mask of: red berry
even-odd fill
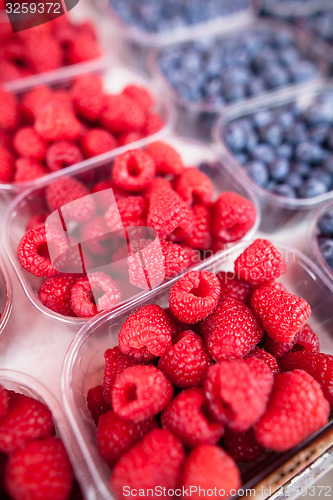
[[[184,239],[183,243],[193,248],[196,248],[200,250],[206,250],[210,249],[212,244],[211,227],[211,216],[210,212],[208,208],[202,205],[194,205],[192,208],[192,212],[194,219],[194,226],[193,231],[191,236]]]
[[[113,164],[112,171],[112,177],[116,186],[120,188],[131,192],[136,191],[141,191],[147,188],[153,181],[155,174],[155,165],[152,159],[146,152],[136,149],[117,156]]]
[[[31,127],[21,127],[15,134],[13,139],[13,143],[18,155],[28,157],[36,160],[43,161],[45,158],[47,149],[47,145],[45,141],[40,137],[36,134],[35,130]]]
[[[0,182],[8,182],[12,181],[14,172],[14,157],[7,148],[3,147],[0,143]]]
[[[273,376],[272,372],[265,362],[256,358],[246,358],[237,360],[225,361],[209,367],[204,386],[206,396],[210,410],[216,419],[236,431],[245,431],[251,428],[258,419],[262,416],[266,409],[270,393],[273,386]]]
[[[275,451],[282,452],[294,447],[327,423],[329,412],[329,403],[325,398],[318,382],[306,372],[302,370],[296,370],[276,375],[273,389],[267,410],[255,426],[255,436],[258,442],[264,447]]]
[[[73,475],[71,466],[66,451],[62,442],[58,439],[54,437],[49,437],[43,439],[27,442],[22,449],[18,450],[11,454],[6,465],[5,474],[5,488],[14,500],[67,500],[71,491]]]
[[[200,259],[200,255],[193,249],[170,242],[171,241],[160,240],[161,250],[164,257],[164,265],[165,279],[171,278],[179,274],[184,270],[197,263]]]
[[[245,250],[235,261],[235,271],[237,276],[241,279],[249,282],[254,285],[270,281],[279,277],[286,272],[286,263],[281,254],[269,240],[257,239],[248,247]]]
[[[83,151],[87,159],[105,153],[114,149],[117,147],[117,143],[114,137],[108,131],[101,129],[97,128],[93,128],[88,131],[84,136],[81,142]]]
[[[171,383],[160,370],[153,366],[146,366],[139,365],[127,368],[117,376],[111,391],[112,406],[115,412],[119,417],[136,422],[153,416],[162,411],[172,398],[173,394],[173,388]]]
[[[40,109],[42,109],[49,101],[52,95],[52,90],[48,86],[44,85],[39,85],[26,93],[22,96],[21,107],[22,111],[30,121],[34,121]]]
[[[118,336],[119,348],[121,352],[138,361],[147,361],[163,355],[168,347],[172,344],[171,328],[168,316],[160,306],[156,305],[147,305],[140,308],[135,312],[129,316],[122,326]]]
[[[253,428],[252,428],[247,431],[243,432],[237,432],[227,429],[223,439],[224,446],[229,455],[237,462],[253,462],[257,458],[265,451],[263,447],[256,441]]]
[[[250,352],[247,356],[247,357],[252,358],[257,358],[263,361],[268,365],[271,370],[273,374],[281,372],[277,361],[275,357],[271,354],[260,348],[257,347],[250,351]]]
[[[144,125],[142,129],[142,132],[144,137],[155,134],[156,133],[162,129],[164,125],[164,121],[162,117],[157,113],[147,113]]]
[[[69,45],[67,55],[68,62],[71,64],[76,64],[101,57],[102,53],[98,43],[91,35],[85,32],[76,34],[76,36]]]
[[[46,200],[50,211],[55,211],[60,209],[65,220],[68,218],[75,221],[82,222],[89,220],[95,213],[95,203],[92,196],[88,196],[90,193],[83,183],[73,178],[67,177],[62,177],[48,185],[46,189]]]
[[[262,325],[270,337],[280,342],[288,342],[292,341],[297,331],[301,329],[310,315],[311,309],[308,303],[303,299],[294,295],[268,287],[256,291],[251,300],[251,305],[255,313],[259,319]]]
[[[164,258],[159,238],[154,239],[156,240],[146,238],[138,240],[137,241],[135,231],[132,235],[132,241],[130,241],[130,254],[127,260],[128,266],[129,282],[135,286],[144,289],[154,289],[163,282],[165,278],[164,267]]]
[[[71,307],[71,291],[73,286],[77,280],[77,277],[70,275],[63,275],[59,274],[59,275],[48,277],[41,285],[38,292],[38,296],[43,305],[59,314],[66,316],[75,316],[75,315]]]
[[[207,317],[217,306],[220,294],[220,288],[219,281],[213,273],[206,271],[190,271],[183,276],[171,289],[169,295],[169,304],[172,314],[178,319],[188,324],[196,323]]]
[[[80,117],[86,120],[93,122],[97,121],[100,118],[105,106],[105,97],[103,91],[103,84],[100,75],[84,75],[77,78],[72,86],[71,93],[75,110]]]
[[[145,111],[149,111],[153,107],[154,103],[154,98],[148,90],[144,87],[133,84],[129,84],[123,89],[122,94],[123,94],[137,102]]]
[[[15,165],[14,182],[28,182],[39,178],[45,175],[47,172],[42,163],[39,162],[31,158],[20,157],[15,161]]]
[[[103,385],[99,385],[92,388],[88,391],[87,396],[87,405],[91,415],[96,425],[99,421],[99,417],[105,413],[110,409],[110,405],[105,401],[103,396],[104,390]]]
[[[33,30],[29,30],[29,32],[24,32],[25,36],[24,43],[24,51],[26,60],[33,71],[33,73],[39,73],[51,71],[61,67],[63,64],[63,53],[59,43],[50,33],[41,30],[37,31]]]
[[[227,298],[219,304],[213,313],[201,323],[201,330],[204,336],[207,350],[214,360],[218,362],[227,359],[243,357],[254,347],[259,343],[263,335],[263,330],[259,322],[250,309],[241,302],[231,298]]]
[[[146,226],[147,202],[143,196],[126,196],[126,197],[118,200],[116,205],[115,203],[111,204],[105,215],[105,219],[108,227],[113,231],[120,230],[128,226]]]
[[[19,120],[19,111],[17,99],[15,95],[1,88],[0,89],[0,129],[7,131],[13,131],[17,128]]]
[[[124,146],[140,140],[144,137],[142,133],[137,131],[132,131],[134,132],[129,132],[121,135],[117,137],[117,144],[120,148],[120,146]]]
[[[56,103],[51,102],[45,106],[38,112],[34,126],[35,130],[41,137],[47,141],[56,141],[65,140],[74,141],[79,138],[81,131],[81,125],[73,113],[65,107],[60,106]]]
[[[9,406],[9,401],[8,392],[1,384],[0,386],[0,420],[5,416],[8,410]]]
[[[111,390],[114,384],[117,375],[122,372],[127,368],[131,366],[136,366],[137,362],[120,352],[119,347],[117,346],[112,349],[106,350],[104,355],[105,361],[105,365],[103,378],[104,398],[107,403],[111,403]]]
[[[250,287],[249,283],[237,278],[234,273],[230,272],[225,272],[221,271],[216,275],[219,280],[221,289],[221,293],[220,297],[222,301],[226,298],[231,298],[247,304],[250,293]]]
[[[203,205],[210,205],[213,200],[214,189],[211,181],[208,176],[196,168],[186,168],[176,181],[176,191],[181,197],[185,201],[191,206],[195,203]]]
[[[172,175],[176,176],[181,174],[184,169],[184,165],[182,159],[180,155],[173,147],[168,144],[161,141],[158,141],[151,144],[146,147],[146,151],[153,159],[155,163],[156,167],[156,171],[157,175]]]
[[[112,133],[118,135],[134,131],[140,131],[144,125],[146,116],[146,114],[141,105],[131,98],[125,95],[108,95],[106,101],[106,107],[102,113],[101,120],[102,125]]]
[[[86,249],[93,255],[96,256],[108,256],[110,251],[109,243],[107,241],[107,236],[109,231],[106,225],[105,220],[103,216],[96,216],[81,226],[81,247],[84,254]]]
[[[291,342],[279,342],[273,339],[267,335],[265,337],[265,349],[270,353],[277,358],[281,358],[285,354],[290,351],[302,351],[319,352],[320,348],[318,336],[313,331],[309,325],[305,324],[295,335]]]
[[[71,292],[71,305],[72,309],[77,316],[84,317],[91,317],[102,311],[114,308],[121,301],[121,295],[117,284],[107,275],[103,272],[97,272],[89,273],[89,276],[79,279],[73,286]]]
[[[223,242],[232,242],[243,238],[246,234],[254,225],[256,218],[256,212],[252,203],[236,193],[232,192],[223,192],[218,198],[213,207],[213,231],[215,238]]]
[[[49,171],[54,172],[83,161],[83,155],[80,148],[74,143],[69,141],[59,141],[54,143],[48,148],[46,156],[46,163]]]
[[[159,361],[158,366],[172,382],[177,387],[185,388],[202,385],[207,372],[208,366],[213,362],[206,352],[201,337],[190,330],[183,331],[181,338],[178,335],[178,341],[173,345],[169,347]]]

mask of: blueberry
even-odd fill
[[[322,237],[318,237],[318,244],[321,252],[324,258],[330,267],[333,269],[333,240],[329,238]]]
[[[323,165],[326,171],[332,175],[333,175],[333,154],[330,154],[325,160]]]
[[[252,96],[256,96],[261,94],[265,91],[267,87],[265,82],[263,78],[258,76],[258,77],[251,78],[247,85],[247,90],[249,95]]]
[[[304,182],[300,188],[299,187],[298,193],[301,198],[311,198],[325,194],[327,192],[327,188],[325,184],[319,180],[315,179],[309,179]]]
[[[240,165],[245,165],[248,159],[248,156],[246,154],[242,153],[239,153],[235,155],[235,158]]]
[[[305,162],[313,164],[317,164],[321,162],[325,157],[325,153],[323,149],[315,143],[308,141],[304,141],[297,145],[295,153],[295,156],[298,161]]]
[[[273,191],[276,194],[289,198],[296,198],[297,196],[295,189],[290,185],[288,184],[278,184]]]
[[[333,237],[333,208],[331,208],[321,216],[318,221],[318,227],[321,232],[324,236],[331,237]]]
[[[297,122],[291,128],[289,132],[288,137],[289,143],[296,145],[298,143],[306,141],[307,137],[307,131],[305,123]]]
[[[246,144],[246,132],[243,127],[241,127],[239,123],[235,122],[234,123],[230,123],[227,127],[225,131],[225,139],[228,146],[234,153],[241,152],[244,148]]]
[[[327,124],[331,124],[333,120],[333,108],[331,104],[331,106],[326,103],[320,103],[316,102],[309,106],[306,116],[306,120],[309,125]]]
[[[319,124],[309,129],[309,139],[314,142],[320,145],[323,144],[327,137],[328,133],[328,125],[326,124]]]
[[[230,101],[236,101],[242,99],[246,96],[246,89],[244,84],[237,82],[238,83],[231,82],[227,82],[224,86],[224,95],[227,102]]]
[[[333,176],[323,168],[318,167],[311,170],[310,174],[309,179],[315,179],[323,183],[327,187],[327,191],[329,191],[332,187],[333,180]]]
[[[308,163],[300,162],[293,162],[291,166],[291,172],[296,173],[304,178],[308,177],[311,171],[311,167]]]
[[[290,69],[292,76],[292,80],[296,83],[301,83],[309,80],[315,77],[318,73],[318,69],[315,63],[309,60],[302,60],[291,66]]]
[[[274,147],[280,146],[282,142],[283,136],[283,132],[280,126],[276,123],[272,123],[260,129],[260,136],[263,142],[265,142]]]
[[[254,160],[258,160],[266,164],[268,164],[274,161],[275,156],[274,151],[269,145],[265,144],[260,144],[254,148],[251,155]]]
[[[271,177],[273,179],[277,181],[281,181],[284,180],[289,172],[289,163],[286,159],[280,158],[279,158],[268,164],[268,170]]]
[[[267,184],[269,180],[269,174],[267,169],[264,163],[259,161],[254,161],[245,165],[244,168],[246,172],[251,178],[254,182],[260,186],[265,187]]]
[[[290,130],[290,129],[293,125],[295,121],[295,118],[292,112],[288,110],[284,110],[277,114],[277,120],[278,122],[284,130]]]
[[[274,118],[271,112],[269,111],[264,110],[262,111],[256,112],[253,116],[253,121],[254,123],[258,128],[267,126],[268,124],[272,123]]]
[[[282,87],[288,84],[290,79],[288,72],[285,68],[277,64],[272,64],[264,71],[263,76],[267,84],[270,89],[274,89]]]
[[[276,149],[277,156],[283,158],[290,159],[293,153],[293,149],[291,145],[287,143],[283,143],[285,144],[282,144],[278,147]]]
[[[299,52],[296,48],[292,46],[288,46],[282,50],[280,56],[280,60],[285,66],[289,67],[293,64],[294,64],[298,61],[300,56]]]
[[[298,190],[303,183],[303,179],[298,173],[294,172],[290,172],[286,177],[285,179],[285,183],[289,185],[295,189],[296,190]]]

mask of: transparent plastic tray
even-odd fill
[[[279,96],[274,96],[270,99],[260,99],[245,103],[240,103],[228,108],[220,117],[216,122],[214,126],[213,135],[215,142],[218,146],[224,159],[238,176],[244,180],[251,189],[255,191],[259,199],[263,216],[261,228],[270,233],[277,230],[281,226],[291,221],[294,222],[298,218],[304,218],[309,211],[333,197],[333,191],[312,198],[304,199],[292,199],[269,192],[268,190],[258,185],[249,177],[228,148],[223,138],[223,131],[228,124],[236,119],[251,115],[256,112],[263,110],[275,109],[288,104],[296,102],[302,109],[306,109],[311,103],[315,97],[327,92],[333,92],[333,83],[323,83],[321,84],[315,84],[306,88],[299,92],[297,96],[293,93],[289,93]]]
[[[0,335],[5,327],[8,321],[12,308],[12,288],[10,279],[2,259],[0,257]]]
[[[21,284],[27,296],[36,309],[45,316],[69,324],[79,325],[86,322],[84,318],[66,317],[56,313],[43,306],[39,300],[37,293],[41,280],[26,272],[21,266],[17,258],[17,246],[25,231],[26,223],[30,216],[39,212],[44,205],[44,189],[51,181],[47,181],[38,187],[16,198],[8,208],[4,217],[3,228],[3,237],[4,247]],[[254,225],[244,238],[247,240],[252,238],[258,228],[260,221],[259,205],[254,194],[249,190],[243,181],[239,182],[237,178],[229,168],[216,165],[216,162],[220,162],[220,158],[215,149],[204,144],[190,139],[171,136],[165,140],[170,144],[180,153],[186,165],[197,165],[203,161],[213,162],[216,166],[206,173],[212,180],[216,193],[224,191],[234,191],[251,201],[257,212],[257,218]],[[85,168],[81,172],[95,175],[94,183],[103,178],[110,178],[110,160],[99,166]],[[146,292],[141,292],[131,297],[131,301],[146,295]],[[118,153],[113,153],[114,159]]]
[[[134,308],[131,304],[119,311],[102,315],[82,328],[73,341],[64,360],[62,375],[62,391],[64,407],[83,455],[88,465],[98,498],[109,500],[113,498],[108,488],[109,470],[99,455],[96,443],[96,429],[86,405],[86,397],[89,389],[102,383],[105,350],[117,346],[117,335],[121,326],[128,316],[138,307],[151,303],[167,307],[170,283],[136,303]],[[333,465],[332,457],[327,451],[332,445],[333,425],[332,421],[301,445],[283,454],[268,453],[258,462],[249,466],[243,473],[244,484],[243,488],[256,488],[256,498],[288,498],[292,497],[291,493],[303,484],[307,486],[316,478],[321,466],[328,468]],[[277,248],[281,251],[287,261],[287,272],[281,279],[289,291],[303,297],[311,304],[312,314],[309,323],[319,336],[322,351],[333,354],[333,339],[331,333],[333,298],[333,287],[319,268],[307,257],[298,250],[277,244]],[[249,245],[243,242],[234,246],[222,255],[215,256],[210,263],[205,265],[204,269],[214,272],[221,270],[232,271],[234,260]],[[270,493],[261,497],[262,487],[271,488]],[[278,491],[282,486],[284,496],[280,497]],[[307,483],[302,483],[305,476]]]
[[[332,0],[284,0],[280,1],[272,0],[258,0],[261,5],[260,5],[264,12],[273,16],[284,18],[289,18],[309,15],[320,10],[327,8],[332,6]]]
[[[323,269],[332,283],[333,288],[333,270],[328,264],[324,258],[320,250],[318,243],[317,236],[319,233],[318,226],[318,222],[321,216],[326,213],[329,208],[333,210],[333,196],[330,201],[315,211],[309,221],[308,242],[308,249],[309,253],[314,259],[318,266]]]
[[[111,66],[106,72],[103,77],[104,81],[105,90],[112,93],[120,92],[128,84],[133,83],[144,86],[150,91],[155,98],[156,106],[156,110],[162,117],[164,121],[164,127],[156,133],[134,142],[129,145],[119,147],[103,154],[85,160],[60,171],[53,173],[49,173],[44,176],[33,181],[28,182],[16,183],[12,182],[8,183],[0,182],[0,193],[7,193],[11,195],[21,193],[25,190],[37,187],[42,184],[47,180],[56,179],[58,174],[70,174],[75,173],[87,168],[104,163],[115,155],[130,148],[141,147],[149,143],[160,139],[171,130],[175,119],[175,114],[172,104],[166,99],[161,99],[160,95],[148,79],[138,72],[123,66]],[[22,92],[14,92],[19,95]],[[52,84],[56,85],[55,80]]]
[[[268,91],[257,97],[243,99],[239,101],[240,106],[245,106],[249,102],[255,102],[263,97],[272,96],[283,96],[292,93],[297,96],[300,91],[315,81],[320,81],[328,72],[328,62],[322,55],[317,42],[309,34],[298,28],[284,22],[268,19],[263,20],[259,19],[245,25],[240,32],[232,35],[224,35],[223,38],[237,37],[247,31],[273,31],[279,33],[283,32],[291,38],[302,53],[305,54],[317,64],[318,68],[318,75],[313,79],[308,82],[297,84],[290,84],[280,89],[276,90]],[[177,92],[168,81],[165,75],[159,66],[158,59],[163,50],[152,50],[149,56],[149,67],[156,80],[163,90],[175,104],[178,112],[178,123],[179,130],[190,130],[191,135],[199,137],[203,135],[208,136],[210,135],[213,122],[217,115],[234,104],[216,105],[209,103],[192,102],[184,100]],[[207,39],[210,35],[206,33]],[[215,38],[222,38],[216,35]],[[188,45],[184,42],[183,46]]]
[[[66,449],[73,468],[74,473],[80,487],[84,500],[94,500],[95,496],[85,462],[76,443],[64,412],[58,402],[45,386],[36,379],[19,371],[0,369],[0,382],[6,389],[14,391],[36,399],[46,404],[51,411],[55,425],[57,433],[62,440]]]

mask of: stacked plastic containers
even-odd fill
[[[8,321],[11,312],[12,306],[12,291],[11,282],[7,271],[3,262],[0,257],[0,335],[5,327]]]

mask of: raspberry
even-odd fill
[[[289,352],[282,357],[279,362],[282,371],[303,370],[310,374],[320,385],[324,395],[329,402],[331,407],[333,407],[333,357],[327,354],[306,351],[302,352]]]
[[[8,393],[6,389],[1,385],[0,386],[0,420],[5,416],[8,410],[9,406],[9,402]]]
[[[250,309],[241,302],[231,298],[227,298],[219,304],[213,313],[201,323],[201,331],[204,335],[207,351],[214,360],[218,362],[226,359],[243,357],[254,347],[259,343],[263,335],[263,330],[259,322]]]
[[[102,125],[112,133],[119,135],[135,131],[140,131],[144,125],[146,116],[145,112],[139,104],[134,100],[125,95],[107,95],[106,106],[102,114],[101,119]]]
[[[175,489],[179,482],[181,470],[185,455],[181,442],[173,436],[170,431],[163,429],[152,429],[143,439],[143,440],[132,448],[120,458],[113,471],[110,481],[110,485],[119,499],[126,498],[123,487],[126,485],[130,490],[137,489],[137,490],[150,488],[154,489],[157,487],[169,489]]]
[[[260,348],[256,347],[246,356],[252,358],[257,358],[263,361],[268,365],[271,370],[273,374],[281,372],[277,361],[275,357],[271,354]]]
[[[116,231],[128,226],[146,226],[147,202],[143,196],[128,196],[125,198],[117,200],[117,211],[115,205],[112,203],[105,215],[105,219],[108,226],[112,231]],[[121,223],[120,225],[119,214],[121,219]]]
[[[173,147],[168,144],[161,141],[156,141],[146,147],[146,151],[153,159],[155,163],[156,167],[156,171],[157,175],[172,175],[176,176],[181,174],[184,169],[184,165],[182,159],[180,155]]]
[[[45,158],[47,149],[47,145],[45,141],[37,135],[32,127],[23,127],[18,130],[14,136],[13,141],[14,146],[18,154],[19,155],[31,158],[36,160],[43,161]]]
[[[121,456],[136,444],[143,439],[144,436],[156,426],[156,421],[152,418],[146,419],[136,423],[119,417],[116,413],[111,410],[109,410],[100,417],[98,422],[96,438],[99,452],[104,461],[111,467],[116,463]]]
[[[257,358],[246,358],[237,360],[225,361],[209,367],[204,386],[206,396],[210,410],[216,419],[236,431],[245,431],[251,428],[258,419],[262,416],[266,409],[270,393],[273,386],[273,376],[272,372],[265,362]]]
[[[30,121],[34,121],[40,109],[47,105],[52,95],[52,91],[47,85],[41,85],[34,88],[26,93],[22,96],[21,107],[22,111]]]
[[[192,212],[186,204],[175,191],[171,188],[170,184],[166,179],[158,178],[153,181],[150,196],[150,206],[149,206],[147,222],[149,226],[155,229],[161,238],[165,238],[178,228],[181,228],[186,236],[191,236],[193,231],[194,219]]]
[[[206,271],[190,271],[185,275],[171,288],[169,296],[169,304],[172,314],[178,319],[188,324],[196,323],[204,319],[214,310],[218,303],[220,292],[220,288],[219,281],[213,273]]]
[[[120,188],[131,192],[136,191],[141,191],[147,188],[153,181],[155,174],[155,164],[149,155],[143,151],[137,149],[135,150],[129,151],[118,156],[113,163],[112,172],[112,177],[116,186]]]
[[[149,113],[146,115],[146,119],[143,127],[142,130],[143,135],[146,136],[152,135],[156,133],[162,129],[164,125],[164,122],[161,116],[157,113]]]
[[[207,372],[208,367],[212,362],[205,350],[202,338],[190,330],[183,331],[181,338],[173,345],[169,347],[160,359],[158,363],[158,367],[172,382],[177,387],[185,388],[202,385]]]
[[[64,253],[67,249],[67,243],[63,234],[56,231],[49,227],[47,231],[44,224],[26,232],[20,241],[17,252],[19,261],[22,267],[27,271],[36,276],[43,277],[51,276],[57,273],[49,259],[39,254],[40,249],[45,244],[57,247],[57,253],[60,254]]]
[[[162,427],[168,429],[188,447],[194,447],[201,444],[216,444],[224,433],[224,429],[223,425],[216,421],[209,415],[205,399],[203,390],[198,388],[192,388],[181,392],[164,410],[161,417]]]
[[[102,53],[98,43],[88,33],[82,32],[83,33],[78,33],[71,43],[69,45],[67,55],[69,65],[70,64],[77,64],[86,61],[94,59],[100,57]]]
[[[110,251],[109,244],[102,244],[106,241],[108,230],[103,216],[95,216],[94,218],[87,222],[82,225],[81,230],[81,246],[85,255],[86,248],[93,256],[108,256]]]
[[[172,344],[171,329],[168,316],[160,306],[154,305],[147,305],[140,308],[135,312],[129,316],[122,326],[118,335],[119,347],[121,352],[138,361],[147,361],[163,355],[168,347]]]
[[[47,141],[56,141],[65,140],[74,141],[79,138],[81,131],[81,125],[73,113],[69,110],[55,103],[50,102],[49,104],[41,108],[37,115],[34,126],[35,130],[41,137]]]
[[[92,273],[89,273],[89,276],[79,279],[73,286],[71,292],[71,307],[75,314],[80,317],[91,317],[102,311],[112,309],[120,302],[121,298],[120,291],[117,285],[109,276],[102,272],[96,272]],[[103,293],[101,296],[99,292]]]
[[[235,272],[238,277],[255,285],[269,281],[279,277],[286,272],[286,263],[279,251],[275,248],[273,244],[267,240],[261,239],[257,239],[235,260]]]
[[[49,171],[54,172],[83,161],[84,158],[80,149],[75,143],[68,141],[60,141],[52,144],[48,149],[46,156],[46,163]]]
[[[134,100],[138,104],[147,112],[153,107],[154,103],[154,99],[150,92],[144,87],[133,84],[129,84],[123,89],[122,94]]]
[[[104,375],[103,376],[104,399],[107,403],[111,403],[111,390],[117,375],[122,372],[127,368],[136,365],[136,361],[133,360],[124,354],[120,352],[119,347],[117,346],[112,349],[106,350],[104,355],[105,361]]]
[[[27,442],[21,450],[18,450],[11,454],[6,465],[5,474],[5,488],[14,500],[45,500],[49,499],[64,500],[68,499],[71,488],[73,476],[70,462],[63,444],[60,440],[54,437],[49,437],[43,439]]]
[[[97,386],[92,388],[88,391],[87,396],[87,405],[91,415],[96,425],[97,425],[100,416],[107,412],[110,408],[110,406],[104,399],[103,395],[104,389],[102,385]]]
[[[97,128],[93,128],[86,133],[81,142],[83,151],[86,157],[89,158],[105,153],[114,149],[117,147],[117,143],[115,139],[108,131],[101,129]]]
[[[55,211],[60,209],[64,217],[68,216],[72,220],[80,222],[83,222],[91,219],[95,212],[95,205],[93,197],[89,196],[89,191],[83,183],[73,178],[67,177],[63,177],[49,184],[46,189],[46,200],[50,211]]]
[[[41,285],[38,292],[38,296],[43,305],[59,314],[66,316],[75,316],[75,315],[71,307],[71,290],[77,279],[77,277],[70,275],[63,275],[59,274],[48,278]]]
[[[111,394],[112,406],[115,412],[119,417],[136,422],[153,416],[162,411],[172,398],[173,394],[173,389],[171,383],[160,370],[153,366],[143,366],[139,365],[131,367],[125,369],[122,373],[118,374],[111,390]]]
[[[319,340],[316,334],[312,330],[309,325],[304,325],[295,335],[291,342],[279,342],[273,339],[267,335],[265,338],[265,349],[270,353],[277,358],[281,358],[285,354],[290,351],[303,351],[319,352],[320,348],[319,344]]]
[[[221,293],[220,297],[222,301],[226,298],[231,298],[247,304],[250,293],[250,287],[249,283],[237,278],[232,272],[225,272],[221,271],[216,275],[219,280],[221,289]]]
[[[288,342],[292,341],[297,331],[301,329],[310,315],[311,309],[308,303],[303,299],[294,295],[268,287],[256,291],[251,300],[251,305],[255,313],[258,317],[262,325],[270,337],[280,342]]]
[[[255,436],[258,442],[264,447],[275,451],[282,452],[292,448],[300,443],[314,432],[318,430],[327,423],[329,412],[329,403],[325,398],[318,382],[306,372],[302,370],[296,370],[276,375],[274,386],[268,406],[267,410],[255,426]]]
[[[202,498],[200,494],[201,491],[216,491],[223,491],[226,498],[232,496],[232,491],[237,491],[241,485],[240,471],[232,458],[219,446],[206,444],[207,445],[200,445],[193,450],[188,456],[183,469],[182,482],[182,487],[191,491],[191,499],[198,500]]]
[[[279,282],[273,280],[271,281],[270,281],[254,285],[251,285],[251,297],[256,290],[268,287],[272,288],[276,290],[287,292],[287,290],[283,284]]]
[[[196,248],[200,250],[207,250],[211,248],[212,242],[211,229],[210,231],[211,223],[211,216],[210,212],[208,208],[202,205],[195,205],[192,207],[192,211],[194,219],[194,226],[192,236],[184,239],[183,243],[193,248]]]
[[[160,240],[161,249],[164,257],[164,265],[165,279],[171,278],[179,274],[184,270],[198,262],[200,259],[200,257],[196,251],[190,248],[173,243],[169,241]]]
[[[13,150],[12,149],[12,138],[10,133],[0,129],[0,147],[3,147],[9,151]]]
[[[4,147],[0,145],[0,182],[8,182],[12,181],[13,176],[14,172],[14,158],[10,151]]]
[[[34,30],[29,30],[29,34],[25,35],[24,46],[25,58],[34,73],[39,73],[51,71],[61,67],[63,64],[63,55],[60,44],[58,42],[51,34],[42,31],[34,32]]]
[[[236,193],[232,192],[223,192],[216,201],[213,206],[213,223],[212,228],[214,236],[222,242],[232,242],[243,238],[246,234],[254,225],[256,218],[256,212],[252,203]],[[238,277],[242,278],[239,274]]]
[[[0,450],[5,453],[10,453],[17,449],[21,448],[27,440],[35,439],[51,435],[53,431],[53,426],[52,415],[49,409],[43,403],[25,395],[18,394],[12,394],[9,400],[9,407],[5,415],[0,422]]]
[[[19,120],[19,111],[17,99],[15,95],[1,88],[0,89],[0,129],[7,131],[13,131],[17,128]]]
[[[176,191],[187,204],[191,206],[195,203],[203,205],[210,205],[213,199],[214,189],[211,180],[202,172],[196,168],[186,168],[176,181]]]
[[[86,120],[93,122],[97,121],[100,117],[105,106],[105,97],[103,91],[103,85],[101,77],[98,75],[85,75],[77,78],[72,86],[71,93],[75,110],[80,117]]]
[[[135,239],[135,235],[133,234],[134,239],[130,244],[130,254],[127,260],[128,266],[129,282],[135,286],[144,289],[154,289],[163,282],[165,277],[164,270],[164,258],[159,240],[157,237],[155,240],[147,238],[138,240]]]
[[[229,429],[227,429],[223,439],[224,446],[229,455],[237,462],[252,462],[257,458],[265,451],[263,447],[256,441],[253,428],[252,428],[247,431],[243,432],[235,432]]]
[[[144,137],[142,133],[137,131],[133,131],[135,132],[129,132],[121,135],[117,137],[117,144],[120,148],[120,146],[124,146],[140,140]]]
[[[28,182],[39,178],[45,175],[47,172],[43,165],[39,162],[31,158],[20,157],[15,161],[15,165],[14,182]]]

